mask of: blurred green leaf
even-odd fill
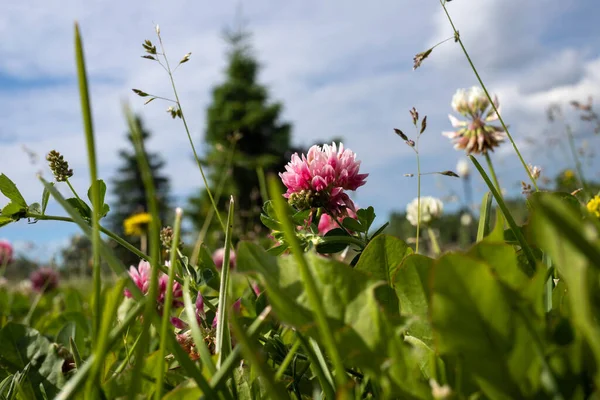
[[[378,277],[350,267],[345,264],[309,252],[305,256],[314,279],[328,320],[328,325],[332,328],[336,345],[349,364],[355,365],[386,383],[390,393],[407,398],[426,398],[431,391],[414,358],[414,349],[402,340],[395,332],[402,322],[398,312],[399,305],[392,288],[384,284]],[[292,257],[286,256],[277,258],[270,255],[257,245],[241,241],[237,254],[238,271],[257,274],[269,297],[269,301],[281,322],[291,325],[301,332],[316,338],[321,338],[313,320],[313,312],[304,292],[298,266]],[[390,366],[382,369],[383,364]]]
[[[436,346],[439,354],[459,357],[463,360],[467,373],[472,375],[487,397],[499,399],[525,398],[537,392],[540,384],[539,378],[529,379],[539,373],[540,366],[532,345],[532,337],[515,306],[515,293],[508,290],[498,279],[493,270],[485,263],[466,255],[456,254],[447,254],[438,260],[432,271],[430,312]]]
[[[363,233],[367,231],[366,226],[362,225],[360,222],[355,219],[350,217],[346,217],[342,222],[342,225],[347,229],[352,232],[359,232]]]
[[[14,183],[4,174],[0,174],[0,192],[9,199],[17,205],[23,208],[27,208],[27,204],[25,200]]]
[[[393,236],[382,234],[371,240],[361,255],[355,269],[366,273],[371,279],[378,280],[383,280],[392,286],[393,276],[396,270],[407,255],[412,254],[412,249],[402,240]]]
[[[53,398],[58,394],[65,381],[62,372],[63,360],[58,356],[56,347],[37,331],[24,325],[9,322],[0,331],[0,366],[13,374],[28,368],[26,375],[27,381],[26,385],[30,386],[31,390],[36,394],[36,398],[41,398],[42,396],[39,386],[43,386],[46,393]]]
[[[81,200],[77,198],[68,198],[70,199],[66,199],[66,200],[73,208],[77,210],[80,215],[80,216],[89,221],[91,218],[91,210],[87,204]]]
[[[416,254],[409,254],[402,262],[392,275],[392,281],[401,306],[401,315],[408,318],[408,330],[410,335],[418,338],[428,345],[432,344],[432,335],[429,320],[429,274],[435,260],[425,256]]]
[[[46,210],[50,195],[50,193],[45,187],[42,194],[42,214],[45,214],[45,210]],[[54,186],[54,182],[51,182],[50,185]]]
[[[27,208],[20,205],[14,202],[10,202],[3,208],[1,212],[3,216],[12,217],[11,219],[17,220],[22,217],[22,215],[26,210]]]

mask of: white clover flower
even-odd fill
[[[474,86],[469,89],[467,94],[469,106],[472,110],[476,110],[482,112],[486,110],[489,105],[489,101],[485,93],[481,87]]]
[[[533,166],[532,164],[528,164],[528,168],[531,174],[534,179],[538,179],[541,174],[542,170],[541,167],[537,166]]]
[[[468,112],[468,100],[467,93],[465,89],[458,89],[454,95],[452,99],[451,105],[453,109],[457,112],[461,114]]]
[[[443,212],[443,204],[441,200],[433,197],[421,197],[420,202],[420,220],[422,224],[428,224],[437,219],[440,218]],[[410,203],[409,203],[406,209],[406,218],[413,226],[417,226],[418,218],[418,198],[416,198]]]
[[[457,172],[460,177],[465,178],[469,176],[470,174],[470,170],[468,161],[464,159],[462,159],[458,161],[456,168]]]
[[[482,89],[477,87],[473,87],[467,90],[459,89],[454,96],[451,103],[454,110],[468,119],[466,121],[462,121],[452,115],[449,115],[450,122],[456,130],[449,132],[443,132],[443,135],[453,140],[456,149],[465,149],[467,153],[484,154],[492,151],[504,141],[506,134],[503,127],[492,125],[491,123],[499,118]],[[494,106],[499,110],[499,103],[496,97],[494,99]]]
[[[465,213],[461,215],[460,221],[461,225],[466,226],[470,226],[473,220],[472,216],[468,213]]]

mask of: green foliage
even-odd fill
[[[27,398],[42,398],[42,391],[48,398],[52,398],[58,394],[65,381],[62,371],[63,360],[58,354],[57,348],[36,330],[21,324],[7,323],[0,331],[0,342],[2,346],[0,353],[0,366],[6,373],[13,374],[13,381],[20,379],[18,391]]]

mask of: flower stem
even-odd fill
[[[68,178],[66,181],[65,181],[70,189],[74,195],[79,201],[83,202],[74,189],[72,185],[69,180]]]
[[[182,210],[178,208],[175,214],[175,219],[173,233],[172,246],[170,250],[170,265],[163,314],[161,324],[161,329],[159,351],[159,355],[158,360],[160,360],[158,367],[156,385],[155,398],[159,400],[162,398],[165,364],[163,361],[166,353],[167,338],[170,321],[170,315],[173,298],[173,293],[175,270],[175,266],[180,235],[182,214]]]
[[[170,79],[171,84],[176,101],[189,141],[195,159],[203,180],[206,190],[221,226],[224,232],[227,228],[220,215],[215,201],[209,187],[209,185],[204,172],[192,139],[183,111],[178,94],[171,69],[167,58],[161,36],[158,32],[157,36],[159,40],[164,59],[165,59],[166,69]]]
[[[419,142],[420,134],[416,140],[416,153],[418,174],[417,175],[418,192],[417,201],[417,225],[416,238],[415,253],[418,254],[419,252],[420,228],[421,222],[421,206],[420,208],[421,200],[420,201],[421,193],[421,171],[420,167],[419,146]]]
[[[539,191],[536,181],[531,173],[520,152],[496,106],[471,59],[450,16],[447,10],[444,0],[440,0],[441,4],[454,32],[456,39],[460,45],[478,81],[485,93],[490,103],[510,141],[522,165],[536,190]]]
[[[498,180],[496,174],[491,158],[488,152],[486,152],[485,155],[486,161],[495,186],[500,194],[501,195],[503,194],[502,193],[500,185]]]
[[[431,242],[433,253],[437,256],[442,253],[441,252],[440,247],[434,231],[429,227],[427,227],[427,231],[429,238]]]
[[[567,123],[566,130],[568,138],[569,146],[574,160],[575,166],[581,186],[582,186],[588,195],[591,194],[589,190],[588,186],[584,178],[583,172],[582,170],[581,163],[577,154],[575,146],[573,133],[571,127]]]

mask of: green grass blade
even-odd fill
[[[289,244],[293,254],[299,266],[300,271],[309,303],[314,311],[316,324],[326,349],[332,360],[333,365],[336,371],[335,377],[339,388],[345,387],[347,382],[347,377],[341,356],[336,346],[332,332],[328,324],[323,306],[315,282],[295,233],[295,228],[293,224],[284,200],[279,182],[274,176],[269,176],[268,183],[271,197],[280,223],[282,224],[285,236]]]
[[[158,400],[162,397],[162,393],[165,369],[165,363],[164,359],[166,354],[167,335],[172,335],[172,332],[169,332],[171,307],[173,299],[173,292],[174,280],[177,258],[177,250],[179,245],[181,228],[182,214],[181,208],[177,208],[175,218],[173,232],[172,245],[170,251],[170,266],[168,276],[168,281],[162,320],[160,334],[159,357],[159,367],[157,371],[155,397]]]
[[[500,195],[482,167],[476,159],[476,158],[471,155],[469,157],[483,178],[494,197],[506,220],[518,241],[527,259],[530,266],[530,273],[533,273],[536,269],[536,259],[523,234],[517,225],[506,205],[501,195]]]
[[[186,315],[190,325],[193,339],[199,354],[202,362],[207,368],[211,376],[215,374],[217,370],[210,353],[202,336],[200,328],[196,319],[196,315],[190,293],[189,279],[186,279],[184,285],[183,298]]]
[[[56,398],[55,400],[65,400],[73,398],[83,386],[91,369],[94,362],[95,355],[93,353],[77,371],[74,376],[70,378]],[[129,312],[120,325],[114,328],[109,335],[108,345],[108,349],[110,349],[128,328],[131,323],[135,321],[137,317],[141,314],[144,309],[146,300],[142,299]]]
[[[145,150],[141,130],[138,122],[129,108],[125,105],[124,110],[134,146],[138,167],[144,185],[148,212],[152,216],[149,228],[149,243],[150,255],[153,262],[151,265],[151,275],[149,288],[147,296],[151,299],[156,299],[158,294],[158,280],[160,253],[159,233],[160,229],[159,215],[153,178],[147,159],[147,154]],[[152,317],[156,315],[156,304],[148,301],[144,314],[143,327],[142,334],[136,354],[130,386],[130,397],[133,398],[138,394],[141,376],[142,361],[147,350],[148,335]],[[160,323],[157,323],[156,327],[160,327]]]
[[[225,360],[212,378],[211,383],[211,388],[218,388],[222,386],[230,376],[233,370],[238,364],[239,358],[240,360],[241,350],[239,343]],[[251,324],[247,331],[247,336],[252,337],[257,333],[272,311],[271,306],[267,306],[255,320]]]
[[[91,109],[86,68],[81,37],[78,24],[76,22],[75,27],[75,43],[76,61],[84,129],[85,133],[92,191],[92,204],[93,208],[92,219],[92,234],[93,270],[94,308],[92,326],[93,330],[92,343],[96,343],[101,320],[101,311],[102,301],[101,284],[100,245],[99,215],[100,213],[100,194],[98,190],[98,186],[93,184],[97,181],[97,166],[94,135]]]
[[[114,322],[122,298],[125,285],[127,281],[122,279],[110,290],[110,294],[106,297],[106,301],[97,342],[94,351],[94,360],[89,378],[87,382],[86,393],[92,393],[99,388],[98,384],[100,381],[100,375],[106,355],[109,349],[108,346],[110,332]]]
[[[490,192],[486,192],[482,200],[479,219],[479,222],[476,241],[479,242],[484,238],[489,229],[489,223],[491,214],[491,210],[492,196]]]
[[[234,332],[236,340],[239,342],[241,351],[245,358],[257,372],[257,375],[263,378],[261,381],[264,385],[265,388],[271,399],[286,399],[288,396],[285,389],[275,380],[273,371],[269,368],[261,350],[260,345],[253,341],[242,328],[238,320],[237,315],[233,315],[230,319],[232,328]]]
[[[310,367],[320,384],[323,391],[324,391],[326,399],[336,399],[335,394],[335,388],[331,382],[331,381],[327,379],[328,374],[326,370],[324,370],[308,341],[305,337],[298,333],[297,334],[300,340],[305,353],[307,357],[310,362]]]
[[[223,265],[221,272],[221,277],[219,293],[218,319],[216,335],[216,351],[218,355],[217,368],[221,367],[223,360],[231,353],[231,337],[229,327],[228,318],[229,310],[228,299],[230,272],[230,263],[231,239],[233,223],[234,203],[233,196],[230,200],[227,222],[227,227],[225,239],[225,251]]]

